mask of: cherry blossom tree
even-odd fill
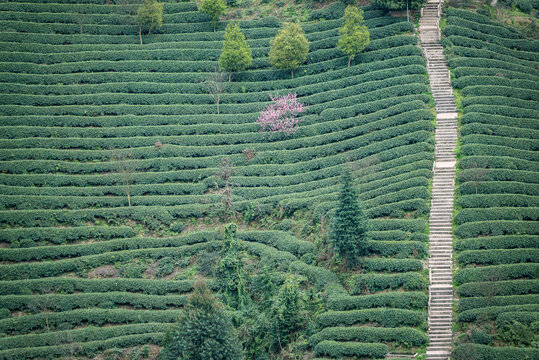
[[[297,115],[304,111],[307,106],[297,101],[297,93],[289,94],[281,96],[277,95],[273,96],[270,93],[270,97],[273,102],[266,107],[259,115],[257,122],[261,127],[260,131],[271,134],[276,133],[282,133],[286,135],[293,134],[297,131],[297,126],[303,119],[297,117]]]

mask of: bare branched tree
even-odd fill
[[[487,170],[488,163],[485,158],[481,158],[470,162],[466,164],[465,171],[461,173],[460,177],[461,181],[465,181],[466,182],[470,181],[474,182],[475,188],[475,194],[478,195],[478,187],[479,183],[483,180],[488,173],[488,168]]]
[[[45,323],[47,331],[50,331],[49,315],[54,309],[56,304],[52,296],[48,295],[43,295],[41,296],[35,296],[32,301],[29,302],[27,306],[29,311],[33,313],[43,313],[45,318]]]
[[[133,160],[133,155],[130,153],[117,151],[113,157],[115,164],[114,168],[119,175],[119,180],[123,187],[128,201],[128,206],[131,207],[131,190],[133,179],[138,168],[137,162]]]
[[[83,33],[83,27],[86,23],[88,18],[88,15],[83,13],[79,14],[77,14],[75,18],[75,21],[79,26],[81,36]]]
[[[211,73],[203,84],[204,88],[213,98],[217,106],[217,114],[221,113],[220,112],[220,107],[221,97],[224,92],[225,94],[228,84],[227,77],[227,73],[217,69],[212,73]]]
[[[232,211],[233,204],[232,201],[232,197],[234,184],[230,180],[233,174],[234,170],[234,165],[227,156],[222,159],[217,172],[216,176],[225,183],[220,188],[219,184],[215,183],[216,190],[222,194],[225,213],[226,218]]]
[[[256,154],[255,150],[249,149],[244,149],[243,152],[245,159],[247,163],[251,160],[256,156]]]
[[[74,341],[73,335],[70,331],[62,331],[54,333],[56,339],[57,345],[59,345],[64,357],[70,359],[74,359],[76,354],[81,350],[81,344]]]
[[[115,4],[120,6],[119,7],[120,11],[122,14],[130,16],[129,20],[129,24],[133,24],[137,23],[135,17],[138,9],[143,2],[143,0],[115,0]]]

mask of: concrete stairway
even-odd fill
[[[453,298],[452,275],[452,218],[456,160],[455,153],[457,137],[457,111],[451,87],[449,72],[440,42],[439,22],[441,9],[441,0],[429,0],[428,4],[422,9],[419,29],[423,52],[426,59],[431,88],[435,99],[437,116],[437,126],[435,136],[435,158],[432,195],[429,225],[430,229],[429,236],[430,251],[429,268],[429,302],[428,329],[429,343],[427,350],[427,359],[438,360],[450,358],[452,341],[452,304]]]

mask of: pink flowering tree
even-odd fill
[[[273,102],[266,107],[258,116],[257,122],[261,127],[260,131],[262,132],[271,134],[276,133],[282,133],[285,135],[294,134],[297,130],[297,124],[303,120],[297,117],[297,116],[306,109],[307,106],[297,101],[297,93],[290,94],[281,96],[277,95],[273,96],[270,93],[270,97]]]

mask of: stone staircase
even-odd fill
[[[440,35],[439,24],[441,9],[441,0],[430,0],[421,11],[419,30],[423,53],[426,59],[431,88],[436,103],[437,125],[435,136],[435,157],[432,195],[429,225],[429,250],[430,254],[429,265],[429,303],[428,328],[429,344],[427,350],[427,360],[433,360],[450,359],[452,340],[452,304],[453,298],[452,275],[452,220],[456,159],[455,154],[457,138],[457,110],[451,87],[449,71],[443,52],[443,48],[440,44]]]

